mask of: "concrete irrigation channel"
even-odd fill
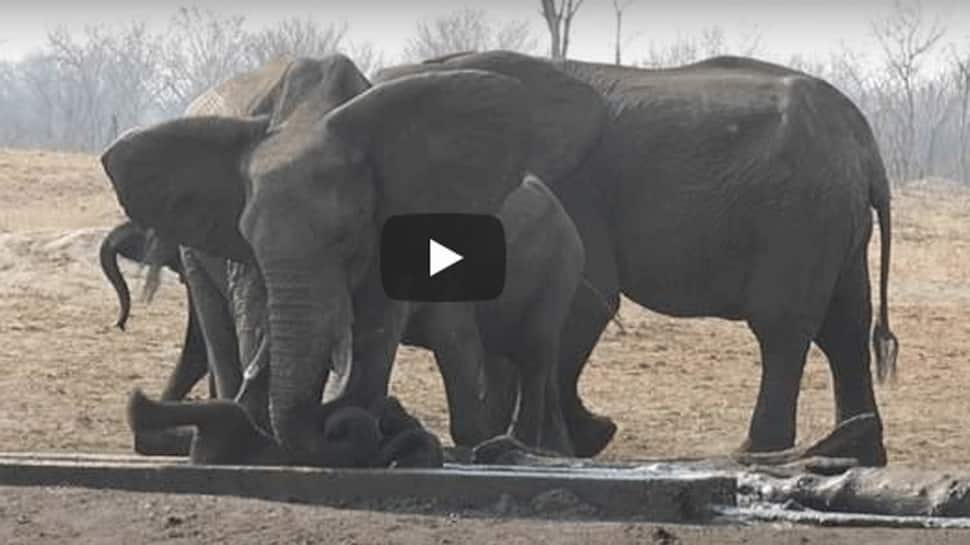
[[[905,468],[856,468],[831,476],[771,469],[744,468],[725,459],[708,460],[598,464],[583,462],[525,466],[448,464],[443,470],[383,469],[354,470],[293,467],[213,466],[190,465],[184,458],[123,455],[48,453],[0,453],[0,485],[27,486],[62,486],[146,492],[234,496],[348,508],[429,513],[659,522],[678,523],[746,524],[780,523],[824,526],[914,528],[970,528],[970,474],[910,470]]]
[[[416,509],[438,512],[473,511],[530,516],[583,516],[600,519],[628,519],[663,522],[700,522],[710,519],[718,509],[736,505],[736,479],[730,475],[686,466],[677,471],[660,471],[634,466],[623,468],[585,468],[494,466],[450,464],[442,469],[375,469],[359,470],[294,467],[212,466],[191,465],[179,458],[78,454],[0,453],[0,485],[33,486],[71,486],[146,492],[225,495],[365,509]]]

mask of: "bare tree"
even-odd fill
[[[926,60],[944,35],[945,30],[938,20],[927,23],[921,2],[917,0],[906,2],[896,0],[893,12],[886,18],[872,24],[872,30],[882,49],[885,65],[891,76],[891,82],[898,91],[903,102],[900,114],[900,132],[895,141],[896,148],[894,155],[898,174],[908,179],[914,176],[925,176],[923,165],[913,164],[917,154],[917,85]]]
[[[340,50],[346,37],[347,25],[330,25],[321,27],[315,20],[307,18],[288,18],[271,27],[264,28],[249,38],[247,50],[248,56],[248,64],[255,66],[283,57],[321,57]]]
[[[553,58],[567,58],[572,22],[574,17],[585,0],[541,0],[541,14],[546,22],[550,37],[550,45],[549,56]]]
[[[970,45],[965,51],[959,52],[954,46],[952,55],[953,75],[955,82],[958,106],[957,125],[957,149],[960,178],[963,183],[970,185],[970,146],[968,140],[970,136]]]
[[[509,21],[499,25],[491,22],[483,10],[465,8],[440,17],[421,21],[417,25],[416,35],[410,39],[405,48],[404,55],[406,61],[417,61],[464,51],[478,51],[494,49],[512,50],[529,53],[535,49],[536,41],[529,24],[524,21]]]
[[[622,20],[624,11],[632,4],[634,0],[612,0],[615,15],[614,64],[619,65],[621,64],[622,51],[621,41],[622,35]]]
[[[135,22],[113,34],[107,45],[110,62],[104,73],[106,89],[104,100],[106,108],[102,115],[101,123],[105,122],[106,117],[110,116],[111,122],[107,127],[107,140],[113,139],[121,128],[126,128],[161,116],[160,104],[164,90],[164,83],[158,75],[162,69],[163,53],[163,45],[161,37],[150,32],[144,23]]]
[[[221,15],[195,7],[189,8],[181,7],[170,22],[165,50],[165,75],[168,103],[167,108],[173,113],[180,112],[193,99],[207,89],[227,78],[249,67],[248,46],[249,36],[244,28],[244,17],[237,15]]]

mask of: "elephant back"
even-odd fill
[[[278,95],[282,86],[283,77],[293,60],[292,58],[284,58],[266,64],[257,69],[242,73],[220,83],[200,95],[190,103],[185,112],[186,117],[213,115],[236,117],[256,115],[270,112],[274,103],[273,98]]]

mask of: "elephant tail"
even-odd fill
[[[876,210],[880,233],[880,246],[879,310],[872,335],[872,343],[876,358],[877,377],[879,382],[884,383],[887,379],[894,380],[896,371],[896,362],[899,345],[896,337],[890,328],[888,306],[888,290],[890,267],[891,245],[891,212],[888,180],[883,172],[880,177],[879,192],[874,191],[873,206]]]
[[[100,264],[103,272],[115,290],[119,303],[119,313],[115,326],[124,331],[130,313],[131,301],[129,288],[118,266],[117,257],[122,247],[131,242],[131,237],[140,234],[132,222],[126,222],[113,228],[102,242],[99,251]]]

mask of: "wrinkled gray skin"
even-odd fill
[[[586,277],[617,309],[620,293],[648,308],[678,318],[707,316],[746,321],[759,343],[763,362],[760,388],[744,449],[754,451],[783,450],[794,443],[798,391],[809,344],[815,342],[828,357],[833,379],[837,423],[864,412],[877,413],[870,371],[869,337],[872,317],[866,247],[872,231],[872,208],[878,212],[882,249],[879,315],[872,337],[880,379],[894,370],[897,343],[889,328],[886,302],[890,245],[890,193],[884,167],[868,123],[856,107],[830,84],[800,72],[750,59],[721,57],[674,69],[650,70],[568,61],[557,63],[507,52],[456,55],[422,64],[386,69],[377,79],[382,82],[423,73],[477,68],[517,78],[523,83],[538,138],[526,165],[554,190],[579,230],[586,248]],[[577,454],[591,455],[603,447],[613,433],[612,423],[589,414],[577,396],[576,383],[588,356],[610,317],[592,291],[579,289],[563,332],[560,358],[562,400]],[[881,430],[851,454],[867,464],[883,465],[886,461]]]
[[[99,256],[103,273],[115,289],[119,303],[119,316],[115,326],[124,331],[130,312],[130,292],[116,260],[119,255],[141,264],[167,267],[179,276],[184,284],[185,277],[176,245],[153,244],[153,239],[147,231],[129,220],[116,226],[107,234],[100,247]],[[178,400],[183,398],[206,373],[208,368],[205,340],[196,318],[190,290],[187,285],[188,315],[184,339],[180,355],[161,394],[161,400]],[[210,395],[215,395],[215,385],[210,379]],[[146,285],[146,299],[152,295]]]
[[[433,351],[443,377],[449,405],[451,436],[457,445],[473,446],[509,430],[512,436],[528,445],[559,453],[572,454],[572,449],[562,416],[558,390],[558,370],[560,333],[581,275],[585,259],[578,233],[556,198],[537,178],[530,176],[505,201],[497,215],[504,227],[506,239],[506,279],[502,294],[494,300],[478,303],[432,303],[415,305],[404,335],[404,343],[422,346]],[[485,376],[483,398],[477,396],[481,376]],[[518,415],[513,415],[518,393]]]
[[[316,427],[322,391],[332,368],[353,368],[341,396],[323,407],[332,410],[347,406],[366,407],[385,396],[391,363],[411,309],[408,303],[388,300],[381,288],[376,256],[377,234],[385,219],[394,214],[426,212],[494,213],[508,194],[521,183],[531,132],[523,89],[516,79],[480,71],[460,71],[403,78],[373,88],[347,58],[335,55],[318,61],[304,60],[270,65],[222,84],[200,100],[213,104],[207,115],[183,118],[124,134],[102,155],[102,163],[129,217],[184,246],[229,259],[259,271],[265,282],[270,343],[269,417],[273,435],[295,463],[315,463],[331,448]]]

